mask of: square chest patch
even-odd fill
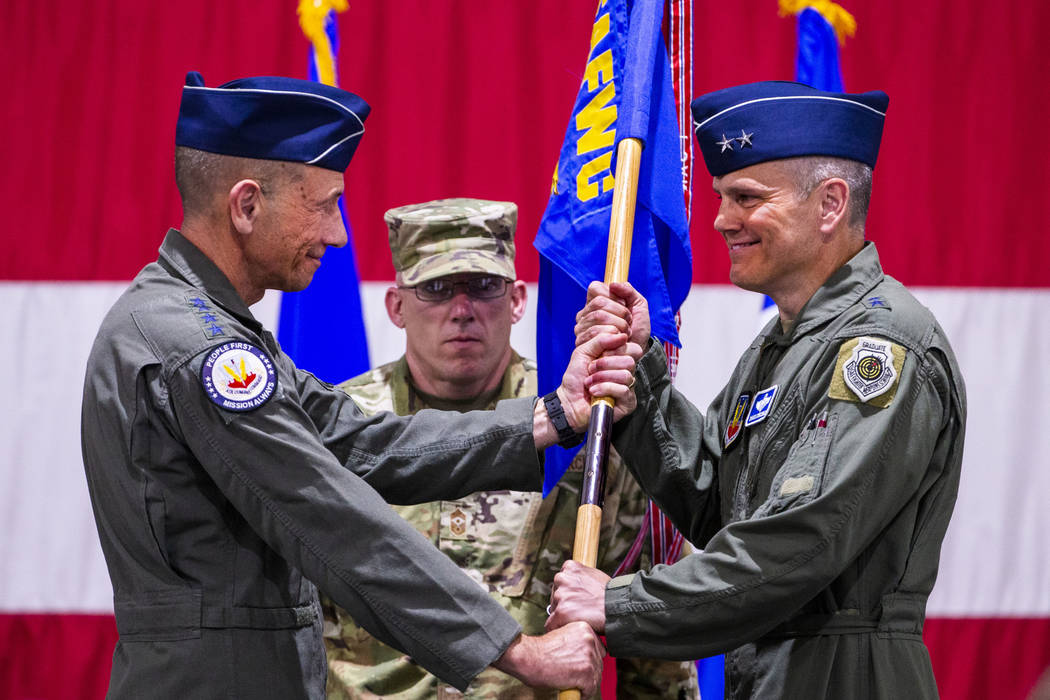
[[[775,385],[757,393],[745,421],[745,427],[749,427],[763,421],[769,414],[773,407],[775,397],[779,389],[779,385]]]
[[[873,337],[860,337],[845,341],[840,348],[828,395],[830,398],[865,403],[882,408],[889,406],[895,396],[906,353],[903,347],[884,339]]]

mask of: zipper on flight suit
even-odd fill
[[[744,466],[738,475],[734,499],[734,520],[745,520],[748,516],[748,507],[753,497],[753,492],[757,487],[757,479],[762,459],[774,435],[770,433],[763,436],[763,441],[756,452],[754,463],[750,458],[749,449],[752,429],[748,428],[741,437],[742,443],[738,449],[743,450]],[[789,345],[771,340],[765,340],[759,351],[759,356],[755,364],[756,370],[747,390],[752,396],[765,389],[774,370]]]

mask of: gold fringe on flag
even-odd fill
[[[337,85],[335,60],[331,44],[325,30],[325,23],[330,12],[342,12],[348,9],[348,0],[299,0],[297,12],[301,29],[313,47],[319,82],[333,86]]]
[[[798,14],[807,8],[812,8],[823,16],[834,29],[840,45],[844,44],[846,37],[854,36],[856,29],[856,21],[852,15],[838,4],[829,0],[779,0],[779,9],[778,14],[782,17]]]

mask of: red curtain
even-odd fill
[[[0,50],[7,68],[0,110],[1,213],[0,280],[126,280],[153,258],[167,226],[178,226],[181,214],[172,175],[174,125],[185,72],[199,69],[210,86],[247,74],[305,75],[307,44],[297,27],[294,2],[94,0],[68,3],[8,2],[0,6]],[[1050,149],[1049,51],[1039,46],[1050,20],[1050,2],[1020,0],[1003,9],[992,3],[839,0],[857,18],[858,32],[843,48],[842,64],[848,90],[885,89],[891,97],[868,229],[890,273],[910,285],[1049,287],[1050,230],[1043,216],[1050,178],[1043,161]],[[342,45],[338,63],[340,84],[373,104],[366,135],[347,175],[347,202],[363,280],[393,279],[381,212],[390,207],[449,195],[514,200],[520,204],[519,275],[534,282],[539,264],[530,243],[545,206],[556,158],[583,69],[595,1],[355,0],[338,21]],[[105,687],[115,635],[110,617],[6,615],[0,617],[0,693],[9,698],[99,697]],[[793,77],[795,20],[778,17],[774,0],[695,1],[695,92],[699,93],[746,81]],[[987,697],[972,681],[980,662],[954,663],[980,645],[942,620],[926,634],[943,694],[950,698]],[[711,228],[715,206],[701,162],[697,164],[693,211],[694,283],[727,283],[724,246]],[[995,695],[1019,698],[1046,658],[1047,640],[1035,639],[1019,624],[1011,649],[1031,651],[1016,693]]]
[[[0,208],[7,216],[0,262],[0,279],[127,279],[153,257],[164,230],[181,219],[170,170],[179,91],[186,70],[201,70],[210,86],[246,74],[304,75],[307,45],[297,26],[293,2],[183,0],[177,3],[98,0],[85,3],[6,3],[0,11],[0,44],[7,58],[7,91],[0,104],[0,149],[5,165]],[[1050,25],[1050,4],[1034,0],[1012,3],[1008,12],[987,3],[886,1],[878,3],[842,2],[857,17],[858,33],[844,46],[842,64],[850,90],[885,89],[891,100],[868,228],[889,270],[909,285],[1050,286],[1050,240],[1041,210],[1050,179],[1041,157],[1050,151],[1050,91],[1043,89],[1050,66],[1050,52],[1039,49],[1043,28]],[[381,212],[390,207],[442,196],[469,195],[514,200],[521,206],[519,273],[535,281],[539,262],[529,242],[543,211],[556,158],[585,59],[594,3],[539,0],[527,3],[414,0],[356,0],[340,18],[340,83],[374,105],[365,138],[347,175],[348,203],[363,280],[392,278]],[[718,3],[696,0],[695,87],[697,93],[751,80],[792,78],[795,20],[778,17],[773,0]],[[702,165],[697,165],[693,230],[695,283],[726,283],[726,256],[710,225],[714,209]],[[29,236],[48,245],[19,245]]]

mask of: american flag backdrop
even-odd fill
[[[185,71],[200,70],[210,86],[245,75],[305,76],[303,39],[292,0],[156,3],[129,0],[90,0],[80,3],[8,2],[0,10],[0,52],[7,67],[0,105],[0,211],[4,215],[0,254],[0,543],[0,698],[99,698],[105,692],[114,638],[110,585],[96,536],[80,459],[79,411],[85,359],[102,315],[139,268],[154,259],[164,231],[181,220],[172,171],[174,124]],[[1050,3],[1018,0],[1007,11],[990,3],[840,0],[859,26],[842,53],[843,78],[849,90],[883,89],[891,96],[867,228],[887,270],[934,310],[954,345],[967,383],[969,416],[961,491],[929,606],[926,635],[942,697],[1023,699],[1050,661],[1050,413],[1050,381],[1040,358],[1050,349],[1050,230],[1046,220],[1050,53],[1042,44]],[[401,354],[404,335],[387,321],[381,299],[393,276],[381,213],[387,208],[442,197],[467,195],[519,203],[518,270],[534,294],[539,264],[532,240],[545,206],[567,114],[580,83],[596,2],[483,3],[466,0],[356,0],[339,16],[339,83],[373,105],[366,134],[346,177],[346,209],[353,226],[370,360],[377,365]],[[759,297],[728,286],[725,246],[711,228],[716,205],[700,163],[694,171],[691,222],[694,285],[683,306],[677,385],[697,404],[706,406],[755,332]],[[695,94],[753,80],[794,78],[795,19],[779,17],[774,0],[694,1],[693,78]],[[534,356],[535,321],[530,313],[511,337],[518,351]],[[277,325],[279,300],[270,295],[255,308],[264,324]]]

